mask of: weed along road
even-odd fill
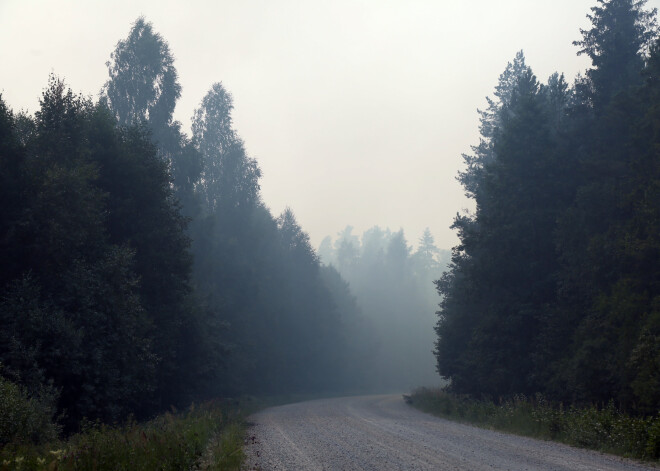
[[[250,417],[253,423],[248,432],[247,461],[245,469],[269,471],[274,470],[372,470],[376,471],[399,470],[547,470],[634,470],[657,469],[636,462],[591,451],[576,449],[565,445],[521,437],[477,428],[448,421],[425,414],[404,403],[401,395],[362,396],[317,400],[270,408]]]

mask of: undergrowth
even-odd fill
[[[0,448],[11,442],[28,442],[37,444],[55,440],[58,436],[61,430],[57,423],[56,412],[56,395],[52,388],[43,387],[35,394],[31,395],[22,387],[0,376]]]
[[[411,394],[410,401],[415,408],[438,416],[479,426],[532,437],[557,441],[579,447],[592,449],[627,457],[649,460],[658,460],[660,456],[660,417],[632,417],[618,410],[612,402],[601,407],[594,405],[587,407],[567,407],[549,402],[541,394],[534,397],[517,396],[495,402],[470,398],[449,393],[441,389],[419,388]]]
[[[187,411],[166,413],[146,423],[138,423],[132,420],[120,426],[110,426],[98,423],[84,423],[81,432],[64,440],[54,440],[41,445],[18,442],[9,443],[0,450],[0,470],[56,470],[60,471],[77,470],[163,470],[198,470],[202,471],[229,470],[239,470],[243,459],[242,448],[244,432],[244,415],[235,402],[221,401],[212,401],[197,406],[193,405]]]

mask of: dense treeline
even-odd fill
[[[517,393],[543,393],[553,399],[577,402],[606,402],[612,398],[624,408],[650,414],[660,410],[660,159],[659,150],[660,54],[655,11],[644,10],[645,0],[599,0],[589,16],[592,24],[574,44],[592,60],[592,67],[570,87],[562,75],[553,74],[545,84],[539,83],[520,52],[504,71],[486,110],[481,112],[481,141],[466,158],[467,169],[458,176],[468,195],[477,203],[475,213],[456,216],[454,224],[461,242],[454,249],[450,269],[436,284],[443,297],[437,327],[436,357],[439,374],[451,380],[451,388],[458,392],[499,397]]]
[[[259,190],[260,169],[231,125],[232,97],[219,82],[212,86],[193,115],[191,139],[182,132],[182,124],[173,120],[173,112],[181,90],[167,43],[142,17],[136,21],[126,39],[119,41],[108,63],[109,78],[98,101],[76,95],[59,79],[51,76],[35,116],[13,113],[0,97],[0,258],[3,262],[0,280],[0,376],[20,386],[19,393],[33,398],[47,411],[62,413],[68,430],[74,429],[83,417],[113,422],[132,414],[140,417],[206,397],[244,393],[312,392],[350,387],[351,380],[344,372],[346,327],[355,323],[350,294],[337,274],[322,270],[317,256],[290,209],[275,218],[261,200]]]
[[[182,320],[193,316],[186,304],[190,294],[188,241],[183,232],[185,224],[173,201],[167,169],[142,128],[119,128],[107,108],[75,95],[56,78],[51,78],[35,117],[13,116],[2,103],[3,150],[2,157],[3,196],[2,287],[0,356],[4,373],[34,390],[48,384],[59,396],[59,402],[72,422],[84,416],[115,420],[131,411],[149,409],[158,397],[174,391],[159,384],[160,375],[180,376],[188,370],[180,363],[162,361],[171,352],[179,351],[190,323]]]
[[[352,327],[348,345],[350,355],[363,372],[356,381],[363,390],[378,391],[406,391],[421,384],[430,385],[440,382],[434,368],[433,348],[434,336],[434,313],[437,307],[437,296],[433,287],[433,280],[438,278],[446,268],[449,260],[449,252],[436,247],[430,231],[426,229],[415,251],[408,245],[402,229],[395,232],[375,226],[365,231],[361,238],[352,233],[352,226],[347,226],[333,242],[330,237],[326,237],[319,248],[319,254],[326,265],[323,270],[331,270],[335,267],[350,285],[350,290],[355,294],[355,307],[364,317],[351,316],[360,320],[363,327]]]

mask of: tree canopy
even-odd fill
[[[655,412],[660,405],[660,394],[657,386],[655,320],[657,316],[658,286],[657,220],[660,213],[658,186],[658,158],[651,116],[657,106],[654,77],[658,51],[655,10],[644,10],[645,1],[599,0],[589,16],[592,25],[575,44],[592,59],[593,67],[570,88],[560,74],[553,74],[545,84],[539,84],[521,53],[504,70],[487,113],[481,113],[481,140],[459,178],[476,204],[475,214],[457,215],[454,225],[462,242],[454,248],[450,270],[436,283],[442,299],[437,326],[436,358],[439,374],[451,380],[451,388],[459,392],[496,397],[513,394],[541,392],[556,400],[579,402],[615,400],[624,407],[644,413]]]
[[[51,75],[35,116],[13,113],[0,97],[0,193],[2,197],[0,251],[3,262],[0,284],[0,375],[34,395],[56,398],[58,414],[65,414],[66,431],[75,431],[83,417],[114,423],[129,416],[146,417],[171,406],[182,407],[197,399],[233,394],[311,392],[352,387],[344,371],[346,326],[358,325],[360,316],[339,277],[321,271],[319,259],[290,208],[275,218],[260,199],[260,169],[231,125],[232,99],[220,82],[213,84],[192,118],[192,138],[188,139],[172,116],[181,91],[169,45],[142,16],[133,25],[127,38],[119,41],[108,62],[109,78],[98,101],[74,94],[61,79]]]

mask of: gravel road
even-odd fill
[[[425,414],[405,404],[400,394],[383,396],[362,396],[317,400],[270,408],[252,416],[248,437],[246,470],[285,470],[294,471],[317,470],[471,470],[586,470],[640,470],[657,469],[624,459],[554,443],[525,438],[477,428],[448,421]]]

